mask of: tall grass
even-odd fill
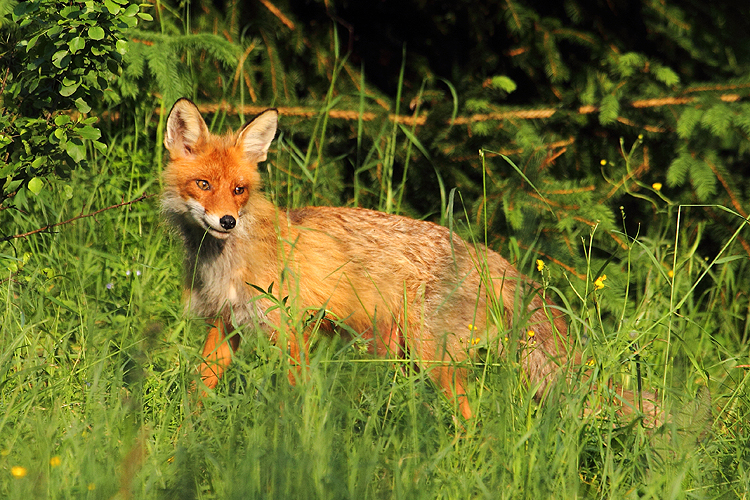
[[[661,234],[647,238],[627,236],[628,256],[615,263],[589,258],[588,280],[580,280],[548,261],[543,275],[534,269],[535,254],[512,244],[501,252],[515,256],[522,271],[536,278],[569,315],[572,334],[581,341],[599,388],[595,394],[584,384],[559,383],[540,405],[525,386],[520,365],[512,360],[491,358],[474,368],[470,395],[478,417],[466,423],[456,419],[454,409],[432,385],[426,372],[363,354],[359,342],[321,338],[311,354],[309,374],[292,387],[286,380],[287,354],[247,326],[238,330],[243,340],[235,362],[217,389],[201,401],[191,390],[206,329],[202,319],[185,316],[181,302],[181,249],[161,221],[154,198],[126,210],[110,211],[1,248],[0,317],[3,347],[0,357],[0,495],[4,498],[182,498],[635,498],[685,498],[746,497],[749,491],[747,415],[749,406],[746,368],[747,312],[733,309],[731,296],[738,293],[736,276],[747,271],[748,262],[724,254],[711,263],[697,257],[694,235],[681,235],[675,214],[665,214]],[[54,205],[36,207],[53,221],[159,189],[152,146],[112,138],[108,155],[96,158],[96,170],[73,177],[73,197],[67,201],[65,185],[49,186],[60,194]],[[327,159],[317,145],[325,141],[326,125],[322,118],[314,139],[303,149],[283,137],[269,164],[268,189],[273,198],[295,205],[315,200]],[[660,430],[645,429],[639,421],[621,422],[609,404],[608,380],[635,387],[638,368],[647,387],[658,389],[672,421]],[[420,148],[407,130],[383,125],[381,140],[355,156],[358,175],[378,167],[395,147]],[[373,184],[359,176],[351,199],[381,202],[389,209],[398,208],[404,189],[396,170],[384,168],[386,175]],[[594,291],[591,282],[606,269],[606,288]],[[446,222],[467,235],[459,220],[447,216]],[[583,245],[588,250],[598,236],[594,231]],[[697,388],[709,386],[711,401]]]

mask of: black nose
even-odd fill
[[[220,218],[220,225],[226,230],[230,230],[234,228],[236,224],[236,221],[234,217],[230,215],[224,215],[224,216]]]

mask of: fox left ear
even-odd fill
[[[189,156],[194,154],[207,139],[210,134],[208,128],[197,107],[193,102],[185,98],[181,98],[174,105],[168,117],[164,140],[164,145],[173,157]]]
[[[251,161],[258,162],[265,161],[270,144],[274,138],[276,133],[278,120],[278,113],[276,109],[268,109],[256,117],[242,128],[238,136],[236,145],[242,149],[246,158]]]

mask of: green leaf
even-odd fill
[[[91,111],[91,108],[87,103],[82,97],[79,97],[79,98],[75,100],[75,105],[79,112],[83,113],[87,113]]]
[[[60,89],[59,93],[64,97],[68,97],[72,95],[77,90],[80,85],[80,83],[75,83],[75,84],[68,86],[64,86]]]
[[[65,149],[68,154],[76,163],[79,163],[86,158],[86,149],[83,143],[76,143],[81,141],[69,140],[65,145]]]
[[[100,138],[101,134],[100,130],[96,128],[89,125],[87,125],[79,129],[79,133],[82,138],[90,140],[95,140]]]
[[[41,35],[41,33],[40,33],[30,39],[26,45],[26,52],[28,53],[36,44],[38,40]]]
[[[81,8],[76,5],[68,5],[63,8],[60,12],[60,16],[67,19],[78,19]]]
[[[121,7],[117,4],[111,0],[105,0],[104,4],[107,9],[111,14],[115,15],[119,13],[121,9]]]
[[[33,171],[36,171],[46,163],[47,157],[45,156],[39,156],[41,157],[37,157],[32,163],[31,166]]]
[[[20,2],[13,8],[13,20],[16,21],[22,17],[24,17],[28,14],[37,10],[38,10],[40,4],[36,2]]]
[[[84,48],[85,48],[85,39],[79,36],[74,38],[69,42],[68,43],[71,53],[75,53]]]
[[[68,50],[58,50],[52,57],[52,61],[53,65],[60,69],[65,68],[69,65],[70,61],[70,54]]]
[[[132,17],[136,15],[139,11],[139,5],[134,3],[130,5],[125,9],[123,13],[125,16]]]
[[[88,34],[91,39],[96,40],[101,40],[104,38],[105,34],[104,30],[100,27],[98,26],[94,26],[88,29]]]
[[[121,18],[122,21],[127,27],[132,28],[136,26],[137,24],[137,17],[133,16],[131,17],[127,17]]]
[[[33,177],[27,184],[28,189],[35,195],[39,194],[43,188],[44,184],[42,180],[38,177]]]
[[[62,114],[55,117],[54,123],[59,127],[63,126],[71,122],[70,116]]]
[[[117,41],[115,46],[117,51],[118,52],[122,55],[124,55],[128,50],[128,42],[122,39]],[[112,71],[113,73],[116,71]]]

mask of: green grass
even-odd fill
[[[599,292],[547,262],[548,274],[535,276],[569,313],[572,335],[590,340],[586,348],[595,378],[635,385],[634,349],[639,349],[645,385],[658,388],[673,422],[657,432],[644,429],[638,421],[619,424],[607,401],[606,383],[592,395],[586,386],[560,384],[540,406],[523,385],[519,363],[494,359],[475,367],[471,390],[478,417],[466,423],[455,420],[453,407],[432,386],[426,373],[360,353],[358,343],[322,339],[311,355],[309,374],[292,387],[287,381],[287,363],[280,349],[245,328],[238,358],[216,391],[200,403],[190,391],[206,329],[202,319],[184,315],[180,245],[161,222],[155,197],[125,209],[111,211],[0,247],[4,276],[0,277],[2,348],[0,355],[0,497],[14,499],[43,498],[135,498],[140,499],[287,498],[745,498],[750,491],[747,370],[735,367],[747,361],[747,311],[735,310],[731,298],[739,292],[748,263],[734,258],[707,263],[698,257],[691,241],[678,242],[674,285],[666,274],[674,254],[675,218],[665,213],[661,235],[634,240],[626,258],[606,268],[607,286]],[[107,157],[99,157],[94,172],[77,174],[72,182],[74,196],[67,201],[63,186],[48,186],[56,195],[33,209],[53,222],[159,190],[149,149],[112,141]],[[307,181],[273,171],[271,192],[302,204]],[[534,274],[534,254],[513,246],[502,253],[518,255],[520,268]],[[288,166],[301,158],[286,147],[271,161]],[[713,401],[691,404],[700,387],[709,387]],[[583,411],[590,398],[601,400],[601,412],[591,416]],[[604,263],[591,256],[589,275],[595,279]],[[714,417],[704,420],[699,415],[710,404]],[[23,467],[24,477],[14,477],[12,467]],[[19,224],[34,225],[18,212]]]

